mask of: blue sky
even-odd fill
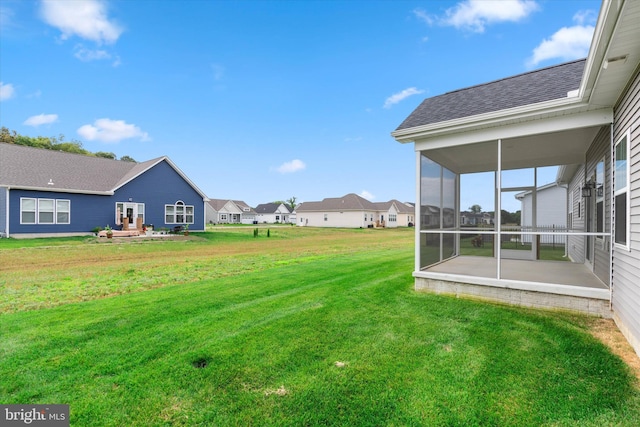
[[[81,141],[87,150],[113,152],[118,156],[128,155],[140,161],[167,155],[211,198],[243,200],[252,205],[295,197],[301,202],[356,193],[372,201],[415,200],[415,157],[412,145],[398,143],[389,135],[426,97],[587,56],[601,1],[566,0],[436,1],[194,1],[3,0],[0,6],[0,124],[27,136],[59,136]],[[491,203],[463,197],[462,206]]]

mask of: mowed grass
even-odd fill
[[[69,403],[72,426],[295,426],[299,425],[430,426],[485,425],[508,426],[631,426],[640,425],[640,394],[628,367],[587,332],[593,319],[576,315],[522,309],[413,292],[413,230],[333,230],[274,228],[255,239],[251,229],[216,229],[187,240],[131,243],[76,241],[65,244],[33,240],[22,248],[0,249],[4,313],[0,315],[0,403]],[[5,294],[8,287],[19,302],[13,303]],[[34,289],[47,293],[47,298],[34,297]],[[20,288],[20,275],[29,286]]]

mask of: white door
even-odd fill
[[[116,208],[116,214],[118,219],[117,223],[124,224],[124,218],[128,218],[129,224],[129,229],[136,229],[136,219],[140,217],[144,224],[144,204],[140,203],[125,202],[123,203],[117,203]]]

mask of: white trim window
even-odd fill
[[[20,213],[21,211],[20,222],[22,224],[37,224],[36,217],[37,219],[37,199],[33,198],[20,198]]]
[[[52,199],[38,199],[38,224],[55,224],[55,201]]]
[[[27,198],[20,198],[20,224],[28,225],[43,224],[70,224],[70,200],[64,199]]]
[[[186,205],[183,201],[179,200],[173,205],[165,205],[165,223],[170,224],[186,224],[184,223],[193,224],[194,222],[194,205]]]
[[[628,130],[622,138],[615,144],[614,155],[614,234],[614,242],[618,245],[623,247],[629,249],[630,236],[629,191],[630,165],[629,161],[630,147],[630,131]]]
[[[56,200],[56,224],[70,224],[70,214],[71,213],[70,206],[70,200]]]

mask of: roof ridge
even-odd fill
[[[581,62],[585,62],[587,58],[582,58],[575,60],[566,62],[528,71],[514,75],[501,78],[487,82],[482,83],[458,89],[442,93],[443,94],[435,96],[442,96],[455,93],[462,92],[467,90],[491,85],[497,83],[510,80],[524,76],[537,73],[548,70],[565,66],[571,64]]]

